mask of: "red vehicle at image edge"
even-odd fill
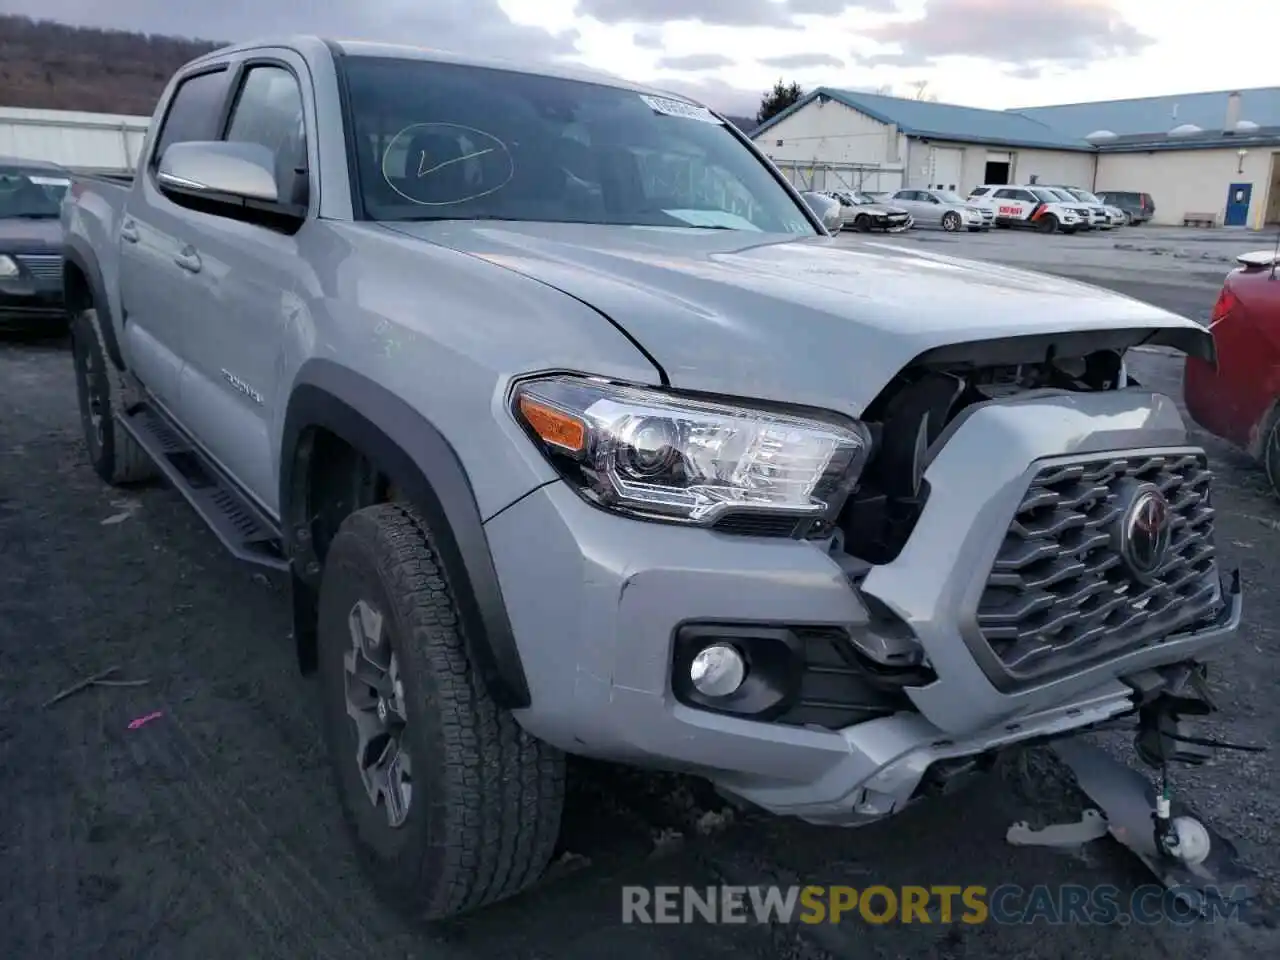
[[[1277,269],[1279,244],[1275,250],[1244,254],[1236,259],[1240,265],[1227,276],[1213,308],[1210,324],[1217,352],[1217,365],[1198,358],[1187,358],[1185,373],[1185,401],[1193,419],[1211,433],[1242,448],[1263,466],[1273,489],[1280,497],[1280,273]]]

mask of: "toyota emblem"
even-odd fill
[[[1151,582],[1163,567],[1171,541],[1172,519],[1168,501],[1160,491],[1151,485],[1138,490],[1121,521],[1121,555],[1133,576],[1143,582]]]

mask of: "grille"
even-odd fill
[[[1221,602],[1213,540],[1213,512],[1209,496],[1211,477],[1204,455],[1197,451],[1174,451],[1158,454],[1102,459],[1047,466],[1036,475],[1018,509],[990,573],[978,609],[978,627],[1006,672],[1016,680],[1029,680],[1130,649],[1215,615]],[[1135,485],[1148,483],[1157,487],[1170,503],[1171,537],[1164,565],[1145,584],[1129,571],[1114,539]]]
[[[63,272],[63,258],[59,255],[53,254],[51,255],[20,255],[16,257],[19,262],[30,274],[39,279],[48,280],[61,280]]]

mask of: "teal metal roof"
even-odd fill
[[[1050,126],[1064,135],[1083,138],[1098,130],[1108,130],[1120,136],[1147,134],[1162,134],[1179,125],[1192,124],[1208,132],[1221,133],[1226,120],[1228,98],[1232,92],[1239,92],[1241,100],[1238,119],[1252,121],[1262,127],[1280,126],[1280,86],[1233,91],[1228,90],[1133,99],[1024,108],[1019,108],[1006,112],[1034,119]]]
[[[1092,146],[1082,139],[1062,133],[1039,120],[1013,112],[991,110],[820,87],[751,132],[756,137],[794,112],[822,97],[842,103],[883,123],[897,126],[900,132],[909,136],[983,144],[1064,150],[1092,151]]]

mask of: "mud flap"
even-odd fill
[[[1081,790],[1102,810],[1112,835],[1136,855],[1158,880],[1189,909],[1207,918],[1249,917],[1257,906],[1258,892],[1255,874],[1240,861],[1237,846],[1177,799],[1172,802],[1171,817],[1190,817],[1198,821],[1209,835],[1208,855],[1199,863],[1189,864],[1166,855],[1157,848],[1153,818],[1157,800],[1156,789],[1147,777],[1079,738],[1057,741],[1050,748],[1074,775]]]

